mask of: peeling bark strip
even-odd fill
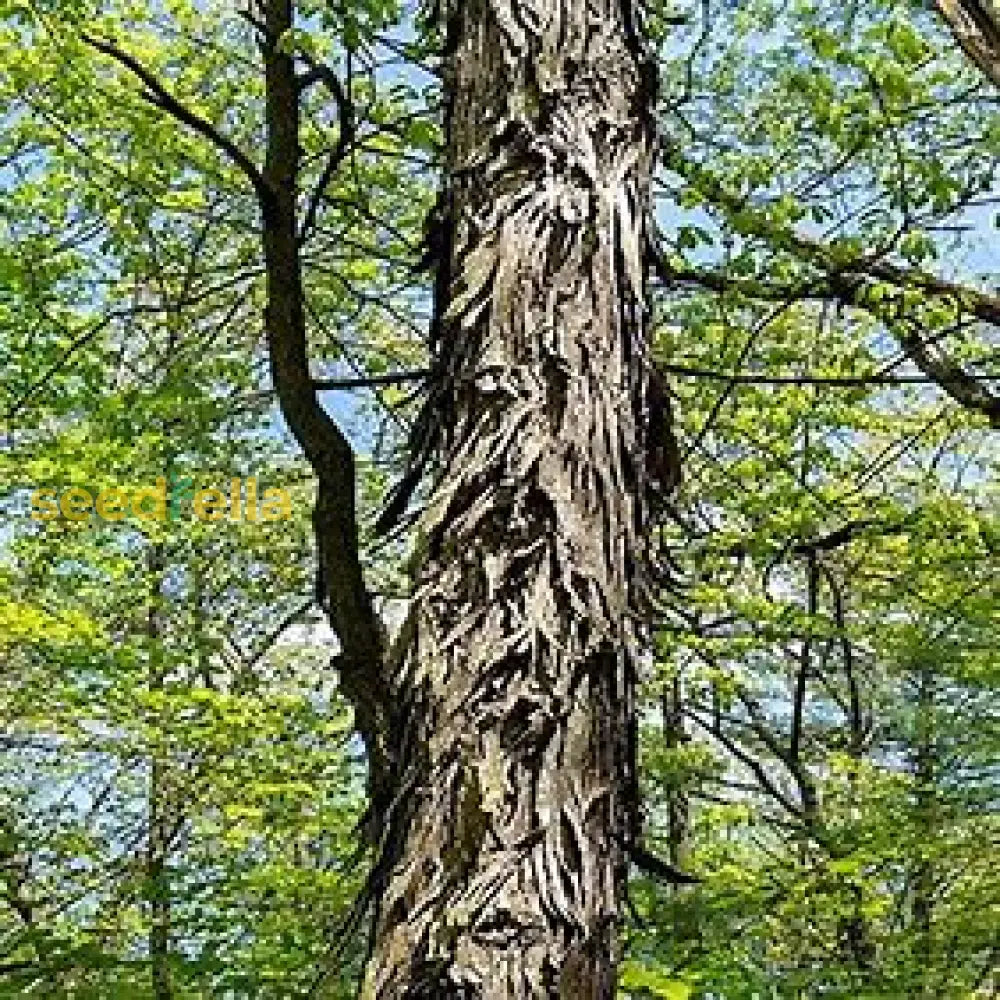
[[[946,21],[956,40],[966,54],[989,80],[1000,87],[1000,7],[995,0],[937,0],[936,6]]]
[[[480,0],[455,6],[448,16],[448,167],[440,214],[442,233],[431,391],[412,446],[435,478],[421,527],[425,550],[395,691],[405,729],[397,811],[388,824],[388,863],[363,996],[379,1000],[473,998],[612,998],[615,991],[615,930],[626,872],[625,849],[636,827],[633,692],[645,586],[645,509],[652,486],[645,457],[648,401],[644,251],[654,139],[655,72],[640,39],[632,0]]]

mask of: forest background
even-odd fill
[[[1000,960],[1000,687],[998,545],[1000,93],[965,57],[939,13],[922,4],[879,0],[703,3],[651,12],[660,70],[657,244],[650,249],[656,361],[669,386],[684,479],[654,528],[675,569],[657,599],[655,656],[645,663],[639,716],[645,839],[634,855],[621,994],[639,998],[957,998],[997,995]],[[260,143],[261,72],[251,24],[223,3],[0,0],[0,503],[0,996],[146,999],[351,997],[367,942],[355,900],[366,875],[364,753],[331,663],[331,636],[316,601],[311,472],[278,415],[265,359],[260,225],[244,177],[198,129],[179,125],[162,95],[94,39],[114,39],[195,116],[252,151]],[[305,95],[302,135],[307,213],[302,242],[311,356],[322,398],[359,455],[362,563],[384,618],[397,623],[408,598],[411,534],[379,535],[373,525],[396,478],[426,371],[431,279],[422,266],[441,166],[439,42],[429,13],[382,0],[299,4],[300,25],[283,43],[305,63],[335,66],[339,83]],[[30,489],[154,482],[161,475],[264,480],[291,492],[291,520],[31,521]]]

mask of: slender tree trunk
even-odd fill
[[[566,0],[541,6],[515,0],[481,0],[456,7],[448,19],[447,177],[438,215],[440,251],[432,390],[414,444],[436,475],[421,529],[425,547],[396,693],[404,732],[398,804],[389,824],[387,864],[364,997],[382,999],[613,998],[615,991],[615,930],[636,819],[633,695],[644,572],[644,523],[648,486],[643,428],[648,408],[644,256],[654,132],[655,72],[644,53],[630,0]]]
[[[832,570],[818,560],[813,554],[810,604],[815,614],[818,610],[820,575],[824,576],[830,592],[834,620],[840,635],[843,670],[848,692],[847,724],[848,732],[847,752],[852,762],[847,776],[850,787],[856,790],[859,772],[864,756],[864,712],[861,689],[858,683],[853,646],[847,631],[847,615],[843,592]],[[844,953],[845,964],[856,969],[860,985],[864,986],[876,959],[876,952],[869,922],[864,913],[864,895],[861,887],[853,879],[848,889],[853,901],[853,912],[843,921]],[[839,860],[834,852],[831,860]],[[848,846],[848,854],[853,850],[853,846]]]
[[[166,865],[168,849],[167,838],[167,819],[164,815],[164,765],[160,756],[155,756],[152,763],[149,806],[150,814],[149,846],[147,860],[147,877],[150,889],[150,915],[149,945],[153,994],[156,1000],[172,1000],[173,992],[170,965],[170,933],[171,911]]]
[[[916,806],[920,831],[928,848],[932,846],[938,835],[939,815],[937,789],[937,745],[935,720],[937,689],[933,667],[922,663],[919,668],[914,747],[912,753],[912,765],[915,782]],[[912,910],[913,932],[917,962],[924,971],[923,995],[930,996],[934,991],[929,975],[935,967],[933,943],[933,918],[935,887],[935,870],[932,856],[918,858],[913,876]]]
[[[690,802],[687,789],[679,782],[669,790],[667,804],[667,819],[669,854],[670,863],[682,870],[687,861],[690,836]],[[682,678],[679,673],[672,679],[669,687],[665,688],[662,695],[662,706],[665,744],[668,750],[677,750],[688,740],[684,724],[684,694]],[[676,893],[680,887],[674,887]]]
[[[380,806],[384,795],[382,783],[388,769],[383,713],[389,701],[384,690],[382,632],[365,585],[359,554],[355,493],[356,481],[354,454],[344,433],[320,404],[310,372],[301,248],[301,169],[300,102],[307,79],[296,75],[295,59],[282,42],[295,27],[294,0],[262,0],[259,43],[264,57],[267,135],[264,170],[259,185],[267,300],[265,320],[270,368],[282,415],[316,473],[317,495],[313,516],[318,558],[317,599],[326,612],[341,646],[334,663],[338,671],[341,691],[354,708],[356,725],[365,742],[369,764],[371,797]],[[344,96],[331,69],[330,76],[337,95]],[[256,19],[257,5],[253,4],[250,16]]]
[[[162,746],[155,746],[151,752],[148,806],[148,824],[146,870],[150,907],[150,921],[148,944],[150,956],[152,993],[155,1000],[172,1000],[174,995],[170,965],[170,936],[171,908],[167,864],[170,847],[170,824],[167,781],[168,764]],[[164,683],[164,667],[161,647],[162,633],[163,598],[161,592],[164,568],[163,543],[152,543],[149,556],[150,594],[147,621],[147,636],[149,640],[149,690],[162,692]]]

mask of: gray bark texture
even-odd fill
[[[661,386],[648,377],[645,259],[654,143],[655,68],[642,43],[637,10],[629,0],[476,0],[447,11],[446,177],[431,238],[438,260],[432,386],[412,443],[415,470],[431,474],[431,490],[420,524],[421,558],[414,601],[395,662],[396,797],[385,813],[380,897],[362,995],[369,1000],[612,998],[615,994],[616,929],[637,818],[633,701],[648,579],[646,509],[674,473],[662,469],[664,449],[645,429],[665,425],[667,407]]]
[[[937,0],[937,8],[946,21],[956,40],[968,57],[993,84],[1000,87],[1000,7],[995,0]]]

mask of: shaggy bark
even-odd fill
[[[958,43],[968,57],[991,82],[1000,87],[1000,8],[994,0],[937,0],[936,6],[948,25]]]
[[[447,171],[433,242],[439,249],[431,390],[413,442],[413,453],[435,476],[420,528],[424,548],[395,691],[401,725],[399,799],[388,820],[379,909],[363,995],[368,998],[611,998],[615,989],[615,929],[636,820],[633,690],[642,633],[645,510],[651,495],[675,474],[657,466],[666,450],[643,435],[653,401],[647,376],[644,256],[654,135],[655,78],[630,0],[533,2],[482,0],[456,7],[447,18]]]

